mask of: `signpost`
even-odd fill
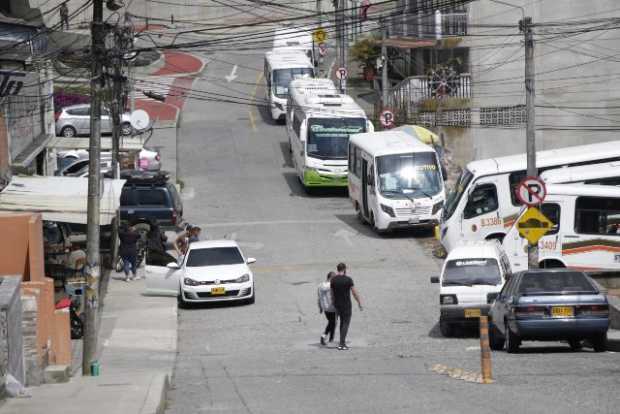
[[[337,79],[342,80],[340,81],[345,80],[347,79],[347,75],[348,73],[346,68],[342,67],[341,67],[336,70],[336,75]]]
[[[381,125],[385,128],[392,128],[394,125],[394,116],[393,112],[387,109],[386,109],[381,112],[380,117],[380,121]]]
[[[527,177],[520,182],[515,190],[517,198],[521,203],[530,207],[540,205],[545,199],[547,192],[545,183],[538,177]]]
[[[327,38],[327,35],[324,29],[320,28],[317,28],[312,34],[314,42],[318,44],[323,43],[324,43]]]
[[[552,229],[553,223],[535,207],[529,207],[527,211],[520,218],[517,223],[517,228],[520,235],[528,240],[529,244],[535,246],[544,235]]]

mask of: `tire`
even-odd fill
[[[578,351],[582,349],[583,345],[582,341],[579,339],[569,339],[568,342],[571,349],[572,350],[574,351]]]
[[[597,335],[591,338],[590,340],[592,344],[592,346],[595,352],[602,352],[606,351],[607,345],[607,334],[605,333],[603,334]]]
[[[506,336],[505,341],[506,351],[509,353],[516,353],[519,351],[519,347],[521,342],[521,340],[518,335],[514,334],[509,327],[507,323],[506,324]]]
[[[454,326],[451,324],[444,321],[440,320],[439,325],[442,336],[447,337],[452,337],[454,334]]]
[[[505,340],[492,322],[491,321],[489,329],[489,343],[491,350],[498,351],[504,349]]]
[[[75,128],[70,126],[66,126],[61,129],[60,134],[62,137],[71,138],[75,137],[77,136],[77,132]]]
[[[120,127],[120,134],[123,136],[130,136],[132,133],[132,129],[131,124],[127,123],[122,123]]]
[[[189,303],[184,299],[182,294],[180,290],[179,293],[177,296],[177,302],[178,308],[182,309],[186,309],[189,307]]]

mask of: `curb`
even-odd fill
[[[153,378],[143,406],[139,414],[163,414],[166,408],[167,395],[170,388],[170,382],[168,374],[158,374]]]

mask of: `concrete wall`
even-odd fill
[[[616,30],[568,34],[535,44],[536,103],[550,108],[537,108],[536,121],[538,128],[536,136],[538,149],[548,149],[581,144],[617,140],[620,123],[620,111],[616,108],[620,99],[620,89],[613,86],[619,79],[620,63],[615,57],[620,51]],[[520,10],[487,1],[470,2],[470,33],[476,35],[466,40],[470,48],[473,98],[472,103],[475,109],[525,104],[524,83],[524,50],[517,26],[522,15]],[[611,10],[618,9],[618,0],[561,0],[549,1],[513,0],[512,4],[525,7],[526,15],[532,17],[534,23],[549,22],[565,22],[569,20],[607,18]],[[512,127],[480,127],[480,112],[475,110],[472,129],[473,158],[477,159],[525,152],[525,130],[523,124]],[[536,28],[535,32],[579,29],[573,25],[553,28]],[[472,27],[481,24],[514,24],[513,28]]]
[[[4,386],[7,374],[10,374],[23,384],[25,383],[25,376],[23,346],[22,333],[22,310],[20,294],[20,276],[13,276],[11,277],[5,277],[0,280],[0,395],[4,395]]]

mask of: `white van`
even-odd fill
[[[508,259],[497,241],[461,243],[449,253],[443,264],[440,276],[431,277],[431,283],[439,283],[440,315],[439,324],[442,335],[447,337],[452,335],[456,326],[478,325],[480,316],[488,315],[490,307],[505,282],[511,275]]]
[[[266,86],[267,98],[269,102],[271,116],[273,120],[281,122],[285,120],[289,84],[292,80],[300,78],[314,78],[314,68],[310,60],[305,54],[300,51],[290,50],[292,51],[269,51],[265,53],[264,66],[264,75]]]
[[[566,184],[551,184],[546,186],[548,195],[539,210],[553,223],[551,230],[538,241],[538,260],[541,268],[556,268],[560,267],[584,270],[620,270],[620,188],[613,186]],[[527,241],[519,235],[516,222],[509,230],[501,245],[508,256],[513,273],[528,268]],[[525,212],[524,208],[519,217]]]
[[[306,190],[315,187],[348,187],[347,174],[348,144],[350,135],[374,130],[365,112],[350,96],[339,93],[330,79],[299,79],[292,81],[289,87],[289,96],[287,104],[287,131],[293,162],[300,180]]]
[[[448,252],[463,240],[476,240],[495,239],[502,240],[507,231],[513,224],[520,210],[521,206],[515,195],[514,189],[526,175],[526,154],[516,155],[470,162],[463,171],[454,188],[448,195],[443,210],[440,227],[440,241]],[[540,173],[547,170],[561,167],[604,163],[614,161],[620,161],[620,141],[602,143],[569,147],[546,151],[537,152],[537,164]]]
[[[272,47],[273,50],[295,50],[300,51],[306,55],[313,63],[315,62],[313,46],[312,29],[296,27],[282,27],[275,30]]]
[[[612,162],[561,168],[544,171],[540,176],[543,181],[547,184],[559,183],[568,184],[592,184],[620,186],[620,161],[614,161]]]
[[[439,222],[440,212],[445,199],[444,180],[436,152],[433,148],[419,141],[403,131],[383,131],[351,135],[349,142],[348,185],[350,198],[359,217],[370,224],[378,232],[400,228],[415,227],[433,227]]]

